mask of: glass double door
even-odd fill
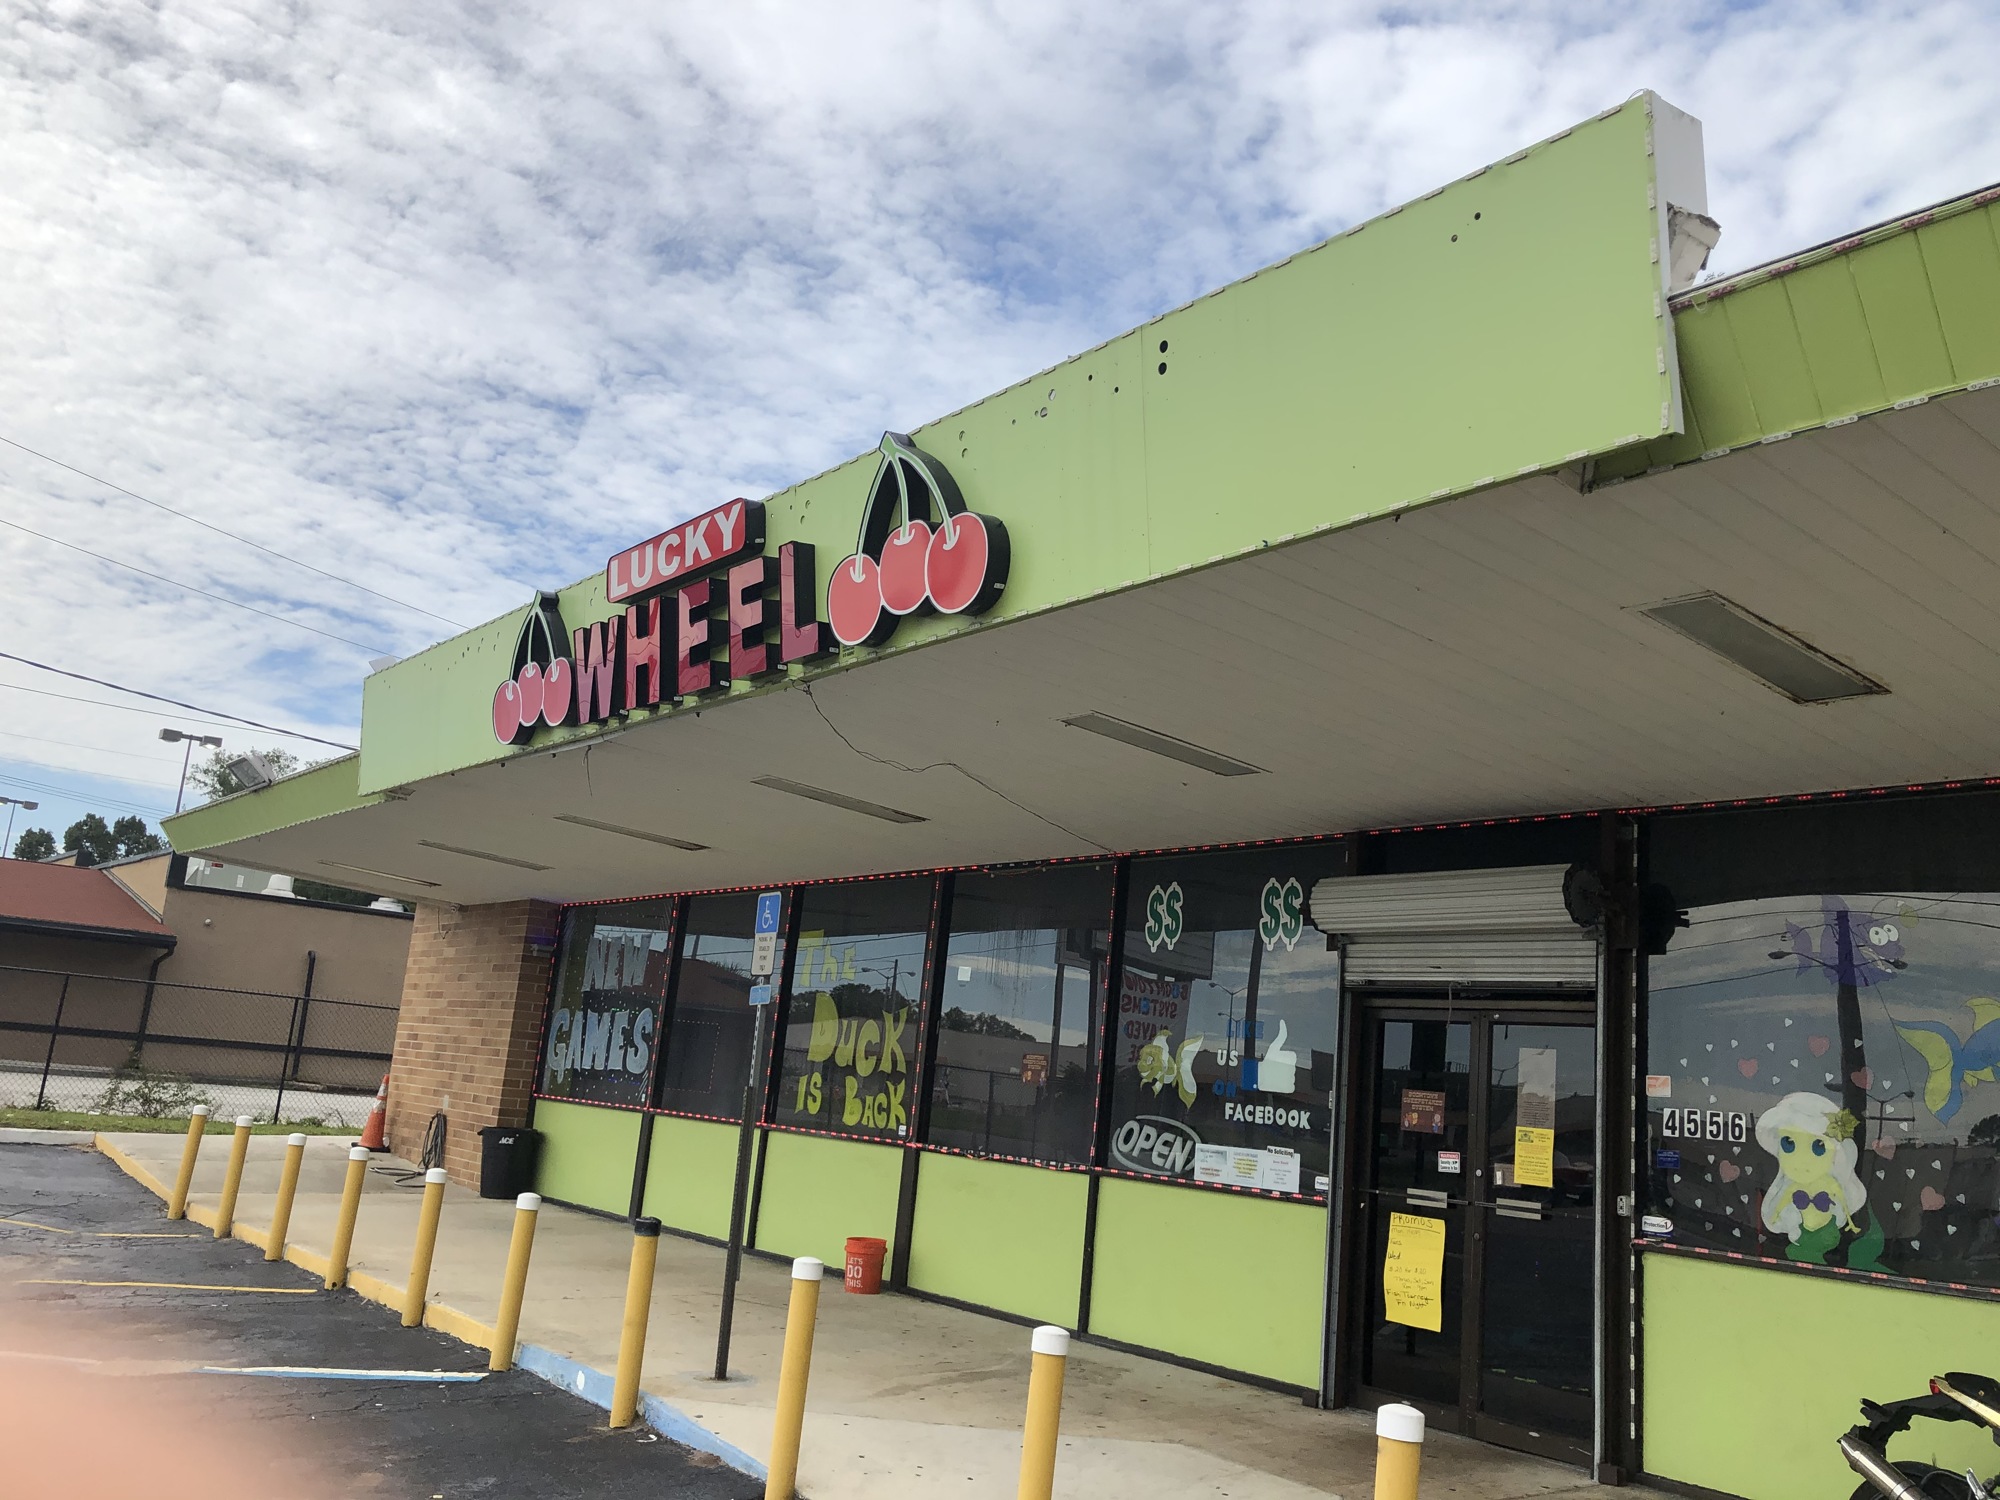
[[[1585,1013],[1380,1007],[1364,1013],[1369,1065],[1361,1137],[1360,1249],[1366,1298],[1358,1339],[1359,1382],[1371,1395],[1408,1400],[1427,1410],[1433,1423],[1484,1440],[1587,1465],[1591,1462],[1594,1404],[1596,1116],[1594,1027]]]

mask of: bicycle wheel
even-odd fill
[[[1915,1484],[1928,1500],[1971,1500],[1971,1490],[1962,1474],[1930,1465],[1911,1461],[1893,1463],[1894,1468]],[[1864,1480],[1852,1493],[1850,1500],[1883,1500],[1874,1485]]]

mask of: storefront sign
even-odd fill
[[[968,510],[954,478],[940,461],[916,446],[906,434],[884,433],[879,462],[853,553],[835,566],[828,579],[827,613],[835,636],[843,646],[878,645],[888,640],[903,617],[933,613],[977,615],[992,607],[1006,586],[1010,565],[1010,540],[1003,522]]]
[[[801,1115],[837,1114],[843,1126],[906,1131],[909,1119],[907,1037],[910,1008],[882,1009],[877,1016],[842,1018],[831,994],[822,991],[813,996],[814,1010],[806,1056],[814,1071],[799,1077],[794,1108]]]
[[[1662,1137],[1669,1139],[1703,1140],[1739,1144],[1748,1142],[1750,1132],[1748,1115],[1743,1112],[1693,1108],[1670,1108],[1662,1112]]]
[[[1189,1126],[1166,1117],[1142,1115],[1124,1122],[1113,1135],[1111,1153],[1114,1164],[1127,1171],[1178,1176],[1188,1175],[1193,1168],[1197,1151],[1202,1145],[1199,1137]]]
[[[1021,1058],[1019,1076],[1021,1082],[1030,1085],[1043,1085],[1047,1083],[1050,1069],[1050,1056],[1045,1053],[1024,1053]]]
[[[617,604],[664,587],[683,574],[694,576],[745,554],[761,554],[764,548],[765,508],[761,502],[739,498],[615,555],[608,561],[605,576],[607,601]]]
[[[1136,975],[1128,969],[1122,973],[1119,1006],[1119,1026],[1122,1066],[1136,1065],[1142,1051],[1156,1035],[1171,1030],[1180,1020],[1187,993],[1186,982]]]

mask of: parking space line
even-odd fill
[[[199,1374],[362,1381],[386,1381],[440,1383],[468,1383],[483,1380],[487,1371],[458,1372],[435,1370],[375,1370],[329,1367],[276,1366],[272,1367],[195,1367],[190,1373]]]
[[[287,1295],[314,1295],[320,1288],[285,1288],[133,1281],[107,1281],[76,1279],[32,1278],[16,1281],[15,1285],[49,1285],[106,1288],[134,1288],[167,1289]]]
[[[30,1228],[52,1233],[90,1237],[142,1239],[186,1239],[207,1237],[179,1232],[114,1232],[82,1230],[49,1225],[14,1217],[0,1216],[0,1224],[4,1224]]]

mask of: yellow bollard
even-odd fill
[[[175,1186],[169,1204],[167,1217],[176,1220],[183,1219],[195,1169],[200,1146],[210,1112],[208,1104],[200,1104],[193,1107]]]
[[[434,1254],[447,1175],[442,1167],[427,1170],[413,1257],[402,1310],[402,1326],[419,1327],[422,1322],[432,1261]]]
[[[214,1237],[218,1239],[227,1238],[230,1233],[250,1141],[252,1117],[248,1115],[239,1115],[236,1120],[225,1178],[218,1206]]]
[[[1420,1410],[1407,1404],[1392,1403],[1378,1409],[1376,1428],[1378,1440],[1374,1500],[1417,1500],[1419,1474],[1426,1419]]]
[[[821,1261],[808,1257],[793,1260],[792,1281],[765,1494],[766,1500],[794,1500],[798,1461],[818,1302],[824,1267]]]
[[[502,1289],[494,1341],[490,1351],[489,1370],[499,1372],[512,1368],[524,1293],[541,1199],[538,1194],[527,1192],[519,1195]]]
[[[267,1237],[264,1260],[274,1262],[282,1259],[307,1138],[304,1133],[293,1133],[287,1137],[287,1148],[272,1220]]]
[[[1053,1487],[1063,1387],[1070,1336],[1063,1328],[1047,1325],[1035,1328],[1031,1341],[1032,1361],[1017,1500],[1050,1500]]]
[[[350,1147],[347,1170],[335,1233],[324,1284],[328,1290],[345,1284],[357,1215],[370,1153],[365,1147]]]
[[[633,1221],[634,1241],[629,1271],[621,1338],[609,1424],[614,1429],[629,1426],[636,1416],[655,1265],[661,1224],[656,1218],[640,1218]]]

